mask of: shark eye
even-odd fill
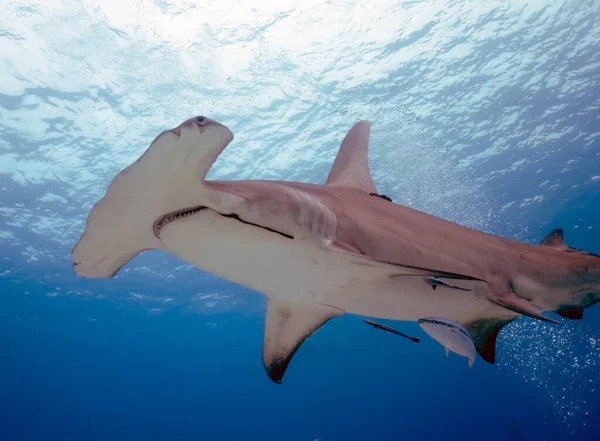
[[[204,126],[207,122],[207,118],[203,116],[198,116],[196,119],[198,123],[202,126]]]

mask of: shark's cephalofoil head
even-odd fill
[[[418,323],[425,332],[441,344],[447,351],[451,350],[456,353],[465,357],[469,360],[469,366],[473,365],[475,358],[476,350],[471,336],[465,328],[459,323],[449,319],[437,317],[418,318]]]
[[[118,174],[110,184],[104,197],[98,201],[89,213],[85,229],[79,241],[72,250],[72,258],[75,271],[81,276],[105,278],[111,277],[125,264],[142,251],[162,247],[158,235],[160,227],[156,220],[169,221],[174,215],[199,211],[207,201],[209,190],[204,187],[203,181],[210,168],[221,152],[233,139],[233,134],[227,127],[204,116],[200,116],[189,119],[176,128],[162,132],[137,160]]]

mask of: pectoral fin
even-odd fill
[[[331,306],[318,304],[312,305],[301,305],[291,302],[269,299],[267,305],[263,350],[263,361],[266,372],[270,379],[276,383],[280,384],[287,368],[294,354],[304,341],[326,322],[332,318],[343,314],[342,310]]]

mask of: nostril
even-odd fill
[[[73,262],[73,267],[75,267],[81,264],[81,262]]]

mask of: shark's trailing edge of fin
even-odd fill
[[[263,361],[266,372],[270,379],[276,383],[281,384],[286,369],[295,353],[303,342],[327,321],[342,314],[342,310],[331,306],[318,304],[307,306],[269,298],[267,304],[267,308],[263,347]]]
[[[494,364],[496,359],[496,345],[497,335],[503,327],[514,320],[514,318],[498,318],[496,319],[487,319],[477,320],[463,324],[471,336],[477,351],[482,358],[489,363]]]
[[[346,135],[342,143],[327,180],[326,185],[341,187],[352,187],[370,194],[378,194],[377,190],[370,174],[368,163],[368,148],[370,133],[370,122],[362,120],[356,123]]]

